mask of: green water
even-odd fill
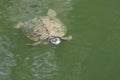
[[[0,3],[0,80],[120,80],[120,43],[120,1],[118,0],[1,0]],[[47,11],[50,8],[54,9],[58,13],[58,17],[62,20],[67,27],[68,31],[67,35],[73,35],[73,40],[69,42],[64,42],[58,46],[46,45],[48,46],[41,45],[34,47],[26,46],[25,43],[33,43],[27,38],[26,38],[20,30],[16,30],[13,28],[17,23],[21,21],[25,21],[41,15],[46,15]]]

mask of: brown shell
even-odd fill
[[[26,22],[21,24],[21,23],[16,26],[17,29],[18,27],[23,29],[24,32],[26,36],[30,39],[34,41],[45,40],[52,37],[63,37],[67,31],[65,26],[59,19],[52,15],[50,17],[50,13],[48,10],[49,16],[43,16],[38,18],[34,18],[30,20],[26,21]]]

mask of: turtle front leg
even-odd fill
[[[13,28],[19,29],[25,25],[21,22],[20,22]]]
[[[72,40],[72,36],[71,35],[67,37],[63,37],[60,39],[67,41],[68,41]]]
[[[39,42],[36,42],[32,44],[27,44],[25,45],[32,46],[36,46],[40,44],[41,42],[42,41],[37,41]]]

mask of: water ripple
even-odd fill
[[[8,80],[8,78],[10,78],[12,66],[13,68],[16,64],[16,61],[14,59],[14,55],[9,49],[12,45],[8,37],[6,36],[0,36],[0,79],[3,80]]]
[[[30,66],[27,66],[30,68],[33,74],[32,76],[33,76],[35,80],[40,80],[49,79],[58,74],[57,73],[58,70],[55,58],[55,53],[51,52],[47,51],[49,52],[42,53],[41,55],[41,53],[38,55],[34,55],[36,56],[30,57],[30,56],[25,58],[25,64]],[[33,62],[30,62],[31,61]]]

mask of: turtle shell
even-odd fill
[[[45,40],[49,38],[56,37],[63,37],[67,31],[65,26],[59,19],[54,16],[55,17],[47,16],[40,16],[42,17],[34,18],[25,22],[21,24],[16,25],[23,29],[24,32],[26,36],[30,39],[34,41]]]

